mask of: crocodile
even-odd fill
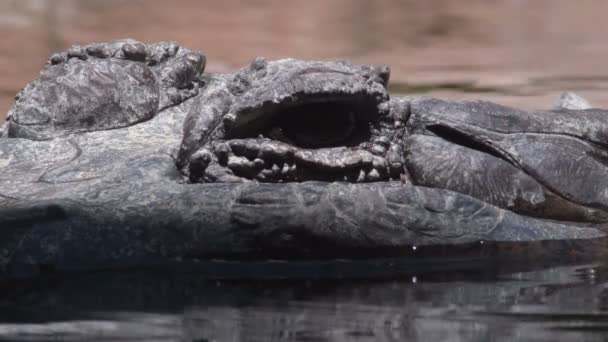
[[[205,72],[205,54],[168,42],[145,44],[131,39],[73,47],[52,56],[38,77],[19,93],[0,135],[0,273],[50,269],[97,269],[112,266],[220,258],[252,259],[337,258],[398,255],[409,257],[423,249],[445,246],[451,250],[479,244],[602,240],[608,216],[607,155],[608,111],[593,108],[573,94],[566,94],[548,111],[527,112],[484,101],[462,101],[389,94],[390,68],[384,65],[359,65],[346,61],[268,60],[260,57],[231,75]]]

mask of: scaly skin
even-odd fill
[[[250,66],[229,77],[208,96],[202,97],[192,108],[184,128],[184,137],[177,159],[178,166],[191,182],[237,182],[251,180],[266,182],[281,182],[314,180],[362,182],[398,180],[404,172],[402,142],[406,118],[392,115],[383,104],[387,101],[386,87],[389,76],[388,66],[358,66],[345,62],[319,62],[288,59],[270,62],[257,58]]]
[[[388,66],[358,66],[344,61],[324,62],[288,59],[269,61],[259,58],[235,74],[202,74],[204,56],[171,43],[143,44],[128,40],[72,48],[53,56],[39,77],[22,91],[0,136],[0,272],[37,270],[39,264],[60,269],[94,269],[131,262],[146,265],[162,260],[226,257],[311,258],[392,255],[411,256],[416,247],[469,245],[490,242],[597,239],[605,236],[603,229],[608,219],[608,151],[608,111],[587,108],[587,103],[571,96],[563,97],[552,112],[527,112],[481,101],[446,101],[432,98],[390,97],[386,89],[389,79]]]
[[[38,140],[43,140],[72,133],[119,128],[149,119],[162,109],[178,104],[198,93],[198,78],[205,66],[205,58],[201,53],[182,48],[172,42],[164,42],[147,45],[134,40],[121,40],[108,43],[97,43],[85,46],[74,46],[65,51],[52,55],[37,79],[24,88],[16,97],[16,103],[7,116],[8,125],[6,129],[8,137],[20,137]]]
[[[428,98],[411,100],[411,116],[408,124],[409,136],[406,141],[406,165],[413,183],[431,187],[444,188],[470,195],[503,208],[527,215],[559,220],[591,222],[608,222],[608,216],[608,111],[599,109],[585,109],[575,110],[562,108],[549,112],[527,112],[483,101],[448,101],[437,99]]]

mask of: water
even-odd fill
[[[605,0],[493,0],[424,0],[334,0],[330,2],[322,0],[290,2],[279,0],[250,1],[228,0],[219,1],[187,0],[171,1],[153,0],[0,0],[0,117],[1,121],[18,90],[35,77],[50,53],[76,44],[130,37],[144,41],[175,40],[185,46],[203,51],[208,57],[208,71],[232,72],[259,56],[271,58],[292,57],[319,59],[347,58],[359,63],[387,63],[392,69],[393,92],[424,93],[442,97],[484,99],[526,109],[548,109],[561,90],[576,90],[597,106],[608,107],[608,70],[606,66],[608,25],[604,24],[608,6]]]
[[[575,242],[493,243],[486,242],[455,247],[420,247],[401,256],[389,258],[310,260],[304,259],[287,262],[279,260],[182,260],[174,263],[91,272],[44,273],[32,278],[0,279],[0,340],[19,341],[307,341],[552,341],[561,340],[600,341],[608,337],[608,267],[605,263],[608,239]]]
[[[603,263],[589,263],[518,272],[498,273],[493,271],[405,276],[390,280],[354,279],[228,280],[211,279],[188,273],[137,272],[79,274],[67,276],[51,276],[3,287],[0,303],[0,340],[15,341],[130,341],[134,340],[159,341],[553,341],[561,340],[604,341],[608,336],[608,268]]]

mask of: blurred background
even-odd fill
[[[281,0],[214,1],[194,0],[167,1],[159,0],[0,0],[0,123],[11,105],[15,94],[27,83],[35,78],[49,55],[71,45],[129,37],[143,41],[175,40],[181,45],[203,51],[208,57],[208,72],[232,72],[258,56],[276,58],[289,56],[313,59],[347,58],[359,63],[386,63],[392,67],[392,93],[424,93],[440,97],[486,99],[526,109],[549,108],[561,90],[575,90],[599,107],[608,107],[608,68],[605,64],[608,48],[605,39],[608,33],[608,1],[597,0],[330,0],[285,1]]]

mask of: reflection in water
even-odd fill
[[[520,341],[554,341],[558,340],[601,341],[608,337],[608,267],[598,263],[502,274],[486,271],[469,276],[438,274],[421,278],[409,277],[389,281],[357,280],[274,280],[242,281],[214,280],[191,274],[140,272],[81,274],[67,277],[49,277],[4,287],[0,304],[0,339],[29,341],[54,340],[123,341],[134,339],[150,341]]]
[[[608,265],[605,264],[608,238],[591,240],[488,243],[481,242],[456,246],[421,246],[403,251],[394,258],[294,260],[290,261],[254,259],[245,262],[236,260],[181,260],[144,266],[107,265],[108,271],[91,272],[42,269],[36,278],[0,278],[0,340],[15,341],[81,340],[92,341],[378,341],[524,341],[552,341],[571,337],[583,341],[598,341],[608,336]]]

